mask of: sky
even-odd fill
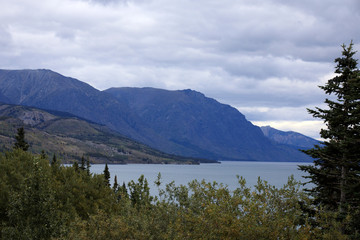
[[[319,138],[319,131],[324,126],[321,120],[315,119],[307,113],[307,108],[326,107],[323,103],[326,96],[318,86],[323,85],[334,76],[335,63],[334,59],[341,56],[342,44],[348,45],[353,40],[355,50],[360,50],[360,1],[356,0],[305,0],[299,1],[277,0],[110,0],[48,0],[44,1],[22,0],[0,0],[0,69],[50,69],[63,75],[73,77],[85,82],[100,90],[104,90],[111,87],[153,87],[171,90],[192,89],[203,93],[207,96],[234,107],[244,114],[248,120],[259,126],[269,125],[284,131],[294,130],[315,138]],[[359,53],[354,57],[360,59]]]

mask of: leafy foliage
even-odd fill
[[[0,239],[48,239],[62,236],[66,236],[75,218],[84,219],[88,219],[91,214],[95,214],[98,210],[105,209],[110,212],[113,199],[113,195],[111,189],[103,185],[103,177],[100,175],[89,176],[86,171],[81,171],[75,169],[75,167],[68,167],[60,166],[57,162],[51,165],[48,160],[21,150],[16,150],[0,156],[0,192],[1,196],[0,201],[0,214],[1,220],[0,227],[1,235]]]
[[[194,180],[187,185],[176,186],[174,182],[163,186],[160,175],[156,182],[159,192],[158,196],[151,196],[148,181],[141,175],[137,182],[133,181],[114,188],[104,184],[104,175],[89,174],[78,166],[62,166],[56,161],[49,164],[48,160],[21,150],[17,150],[0,156],[0,239],[7,239],[331,239],[332,235],[339,239],[347,239],[340,231],[332,213],[318,212],[312,217],[301,209],[310,207],[310,199],[300,188],[300,184],[290,177],[288,183],[279,189],[259,179],[255,188],[248,188],[243,178],[238,178],[239,185],[235,191],[230,191],[225,185]],[[317,224],[311,224],[315,219]]]

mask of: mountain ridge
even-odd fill
[[[85,83],[73,78],[64,76],[53,71],[40,69],[41,70],[0,70],[0,93],[10,100],[8,103],[31,106],[48,110],[53,110],[70,113],[83,118],[108,126],[108,127],[136,140],[147,143],[151,141],[160,146],[170,144],[150,128],[143,124],[139,118],[129,109],[127,105],[108,94],[100,91]]]
[[[257,160],[268,161],[278,158],[295,161],[286,155],[290,155],[298,160],[303,157],[303,153],[289,149],[285,151],[276,146],[264,136],[260,128],[247,121],[244,115],[230,105],[222,104],[214,99],[208,98],[203,94],[189,89],[172,91],[153,88],[111,88],[104,91],[112,94],[119,99],[127,102],[132,110],[136,112],[144,122],[151,126],[164,137],[179,144],[183,144],[190,148],[194,146],[199,148],[198,152],[209,158],[203,150],[211,148],[213,158],[215,154],[226,160]]]
[[[11,103],[67,112],[100,124],[106,125],[111,129],[157,149],[172,154],[220,160],[290,161],[312,161],[306,155],[296,150],[277,145],[264,136],[260,128],[251,124],[239,111],[229,105],[222,104],[215,100],[207,97],[203,94],[192,90],[184,90],[172,91],[149,88],[136,89],[132,88],[123,88],[120,94],[116,94],[114,89],[100,91],[76,79],[63,76],[50,70],[0,70],[0,96],[10,99]]]

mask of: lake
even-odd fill
[[[139,164],[117,165],[108,165],[111,176],[111,185],[115,175],[117,176],[118,184],[127,183],[132,180],[136,181],[143,174],[148,181],[152,194],[157,193],[154,183],[160,171],[162,178],[162,183],[165,184],[175,180],[175,185],[186,184],[195,179],[200,180],[204,179],[209,182],[214,181],[228,185],[229,189],[232,190],[237,189],[238,185],[236,175],[243,176],[247,182],[247,186],[253,186],[257,183],[258,175],[262,179],[268,181],[268,183],[277,187],[281,187],[287,182],[289,175],[294,175],[295,179],[302,182],[307,181],[303,177],[305,173],[297,169],[299,165],[308,165],[312,163],[284,162],[248,162],[244,161],[238,162],[228,161],[224,161],[219,164],[182,165]],[[103,173],[105,166],[104,164],[95,164],[91,166],[91,172],[99,174]]]

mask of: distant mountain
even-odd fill
[[[127,126],[132,123],[127,122],[128,118],[133,119],[135,118],[126,105],[122,105],[119,101],[99,91],[87,84],[72,78],[66,77],[49,70],[0,70],[0,96],[7,98],[9,103],[31,106],[42,107],[40,108],[62,111],[72,113],[91,120],[109,125],[115,124],[115,128],[121,125],[125,126],[124,129],[128,135],[131,135],[132,128]],[[116,119],[115,122],[110,120]]]
[[[268,161],[312,161],[309,157],[293,148],[275,143],[266,138],[259,127],[253,125],[237,110],[231,106],[222,104],[213,99],[209,98],[198,92],[190,90],[170,91],[148,88],[122,88],[99,91],[87,84],[72,78],[66,77],[49,70],[0,70],[0,96],[4,96],[10,103],[67,112],[106,126],[122,134],[167,153],[186,156],[219,160],[245,160]]]
[[[29,107],[5,104],[0,104],[0,150],[9,150],[13,145],[17,127],[25,126],[26,132],[26,139],[30,145],[30,150],[36,153],[40,153],[43,149],[51,157],[54,153],[64,162],[69,162],[80,159],[83,155],[88,156],[92,163],[179,163],[193,164],[201,161],[210,162],[210,161],[170,155],[151,148],[147,146],[115,133],[105,126],[100,125],[83,120],[75,116],[66,113],[56,112],[56,113]]]
[[[291,146],[298,149],[309,149],[314,147],[314,145],[318,145],[321,143],[320,142],[314,139],[299,133],[292,131],[281,131],[276,129],[269,126],[262,126],[261,129],[265,136],[277,143],[286,145]]]
[[[144,143],[153,143],[153,146],[159,146],[158,149],[176,147],[171,145],[172,144],[164,139],[150,128],[146,126],[136,114],[131,110],[127,104],[118,100],[111,95],[100,91],[83,82],[73,78],[63,76],[53,71],[40,69],[41,70],[0,70],[0,94],[9,100],[5,103],[37,107],[39,108],[67,112],[92,121],[98,123],[103,124],[120,133]]]
[[[239,111],[228,105],[222,104],[213,99],[209,98],[198,92],[190,90],[169,91],[165,90],[150,88],[112,88],[104,91],[113,95],[119,100],[127,103],[130,108],[140,117],[142,121],[168,140],[184,146],[187,150],[178,153],[192,156],[209,158],[223,160],[250,160],[273,161],[305,161],[309,160],[305,154],[291,148],[287,149],[279,147],[264,136],[260,128],[251,124]]]

